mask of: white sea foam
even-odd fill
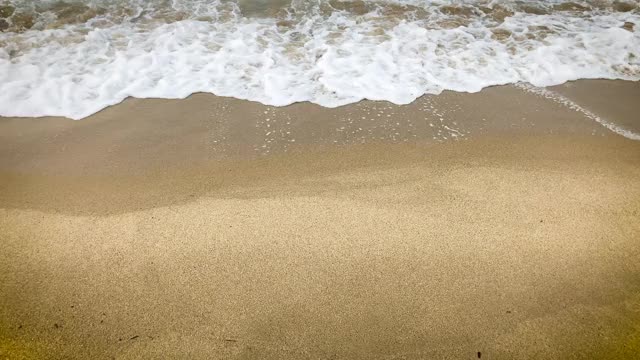
[[[356,2],[345,8],[337,1],[294,2],[269,14],[243,15],[242,2],[193,0],[151,1],[119,0],[130,9],[117,16],[117,9],[109,8],[63,24],[41,15],[29,30],[0,32],[0,116],[64,116],[78,120],[131,96],[141,98],[183,98],[195,92],[206,92],[280,106],[303,101],[334,107],[366,99],[390,101],[397,104],[407,104],[424,94],[437,94],[444,90],[475,92],[492,85],[524,82],[543,87],[583,78],[640,80],[640,14],[636,7],[626,12],[601,7],[587,10],[527,12],[506,1],[460,1],[453,10],[443,6],[452,2],[408,0],[367,2],[363,11]],[[498,19],[485,9],[498,6],[508,10],[506,17]],[[545,9],[559,1],[534,2]],[[91,9],[101,2],[96,0],[89,4]],[[389,5],[414,5],[393,8]]]

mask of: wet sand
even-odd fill
[[[199,93],[184,100],[130,100],[79,122],[62,119],[0,119],[0,356],[11,358],[346,358],[350,359],[407,358],[634,358],[640,347],[640,143],[614,134],[580,112],[554,101],[513,87],[495,87],[476,94],[445,93],[404,106],[367,102],[331,110],[303,103],[281,109]],[[599,81],[573,83],[552,89],[608,121],[618,120],[627,130],[640,127],[633,115],[640,110],[628,91],[639,91],[638,83],[604,82],[610,102],[588,102]]]

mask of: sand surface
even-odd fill
[[[182,100],[130,100],[79,122],[62,119],[0,119],[0,358],[426,359],[596,358],[631,359],[640,352],[640,143],[615,135],[581,113],[555,101],[511,87],[497,87],[474,94],[446,93],[405,106],[368,102],[331,110],[303,103],[282,109],[201,94]],[[638,128],[638,103],[626,93],[640,89],[637,83],[605,82],[611,103],[594,101],[592,111],[629,129]],[[598,82],[578,82],[552,90],[588,108]]]

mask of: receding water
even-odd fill
[[[56,115],[81,118],[130,96],[180,98],[199,91],[252,100],[279,106],[301,101],[309,101],[332,107],[367,99],[407,103],[424,94],[437,94],[443,90],[474,92],[491,85],[525,82],[538,86],[553,85],[580,78],[598,78],[640,80],[640,10],[638,1],[597,0],[575,1],[551,0],[539,1],[489,0],[429,1],[425,0],[106,0],[66,1],[0,0],[0,115],[25,116]]]

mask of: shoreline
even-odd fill
[[[640,182],[640,143],[613,134],[579,112],[549,100],[505,86],[476,94],[446,94],[403,107],[370,102],[334,110],[304,104],[276,109],[238,100],[199,96],[180,101],[132,100],[80,122],[57,119],[0,119],[0,293],[8,295],[0,298],[0,356],[9,358],[156,357],[223,358],[347,358],[351,359],[426,358],[545,358],[631,358],[640,351]],[[605,119],[615,112],[627,116],[639,110],[631,96],[610,96],[612,113],[601,103],[593,111]],[[583,99],[594,92],[571,89]],[[629,85],[612,85],[613,92],[625,89]],[[625,127],[640,125],[624,117]],[[449,140],[458,131],[460,140]]]

